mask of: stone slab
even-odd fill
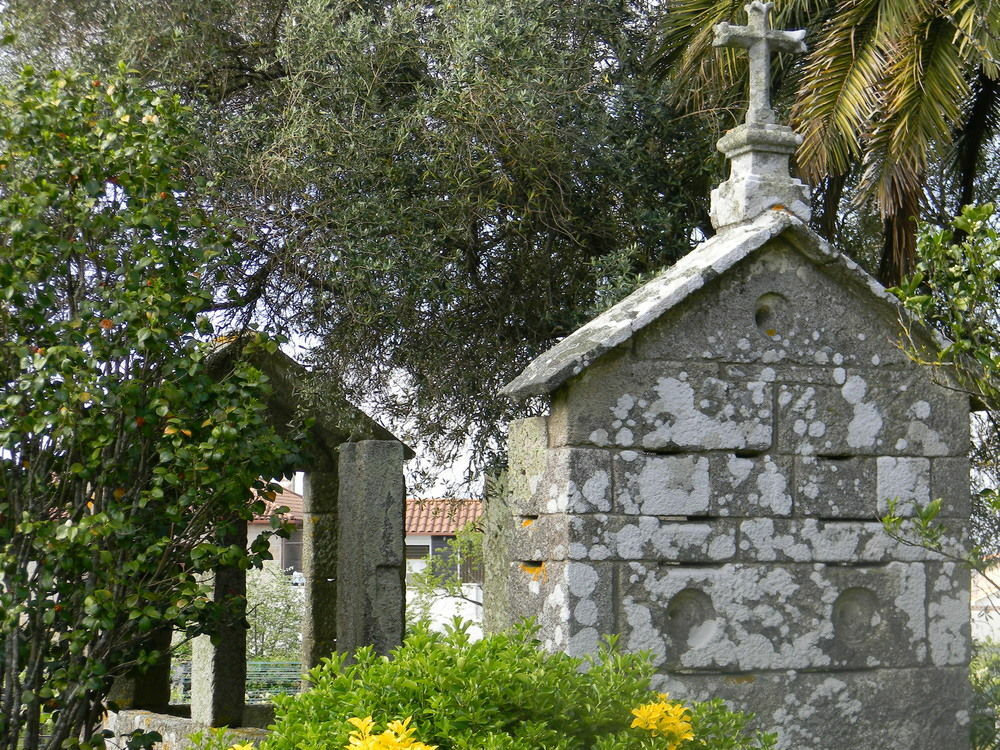
[[[936,666],[958,666],[967,665],[971,656],[970,593],[970,570],[963,564],[951,562],[927,565],[928,637],[930,660]]]
[[[629,448],[655,452],[675,452],[695,450],[767,451],[772,443],[772,407],[771,384],[760,381],[730,381],[718,377],[718,367],[692,364],[680,369],[666,368],[663,363],[634,361],[626,353],[606,358],[592,367],[553,400],[550,424],[550,444],[562,445]]]
[[[538,637],[546,650],[566,652],[576,656],[597,653],[602,636],[617,632],[616,611],[615,607],[617,579],[614,563],[580,563],[572,561],[543,561],[539,564],[511,563],[509,570],[509,586],[512,619],[516,621],[532,616],[539,626]]]
[[[302,663],[308,668],[317,666],[323,658],[328,657],[336,650],[337,636],[337,580],[311,579],[307,578],[305,582],[305,597],[303,617],[303,633],[301,649]]]
[[[642,560],[684,563],[717,563],[732,560],[736,554],[736,521],[725,519],[708,519],[696,521],[676,521],[649,516],[609,516],[598,514],[572,517],[569,521],[569,538],[568,555],[570,559],[585,560],[612,560],[621,561]]]
[[[671,697],[691,701],[721,697],[738,710],[756,713],[755,727],[779,733],[778,750],[838,750],[869,748],[882,748],[886,750],[968,750],[970,688],[966,670],[960,667],[926,669],[881,669],[834,673],[808,673],[791,670],[730,676],[684,674],[657,675],[653,688],[670,693]]]
[[[690,298],[636,337],[635,351],[639,358],[805,366],[866,367],[910,364],[897,344],[902,335],[895,310],[878,304],[872,305],[865,292],[848,286],[788,246],[775,243],[741,265],[739,271],[704,288],[697,297]]]
[[[969,440],[968,396],[932,384],[924,373],[911,373],[904,378],[896,372],[892,378],[873,370],[863,371],[844,371],[837,378],[841,383],[835,387],[782,384],[778,386],[778,411],[776,433],[777,452],[804,455],[834,456],[873,455],[916,456],[962,456],[967,452]]]
[[[869,669],[882,666],[902,667],[924,665],[927,659],[925,596],[926,577],[923,564],[895,562],[876,567],[845,567],[816,564],[785,565],[735,564],[700,568],[632,563],[622,566],[621,597],[618,619],[625,649],[651,651],[658,670],[703,670],[736,672],[788,669]]]
[[[876,458],[870,457],[828,458],[813,456],[795,457],[795,515],[822,518],[872,520],[879,517],[876,499]]]
[[[242,722],[245,703],[247,638],[246,634],[246,571],[233,567],[215,569],[209,577],[212,598],[224,607],[222,617],[208,634],[197,636],[192,643],[191,701],[191,718],[207,726],[239,726]],[[238,526],[225,542],[247,548],[247,526]]]
[[[686,516],[786,516],[792,513],[793,499],[791,491],[792,461],[790,457],[768,455],[747,457],[730,453],[658,455],[626,450],[618,453],[613,464],[614,492],[614,512],[628,514]]]
[[[305,513],[336,513],[338,505],[339,477],[335,468],[327,471],[312,470],[304,474],[303,491],[303,509]]]
[[[917,508],[936,498],[942,498],[940,518],[967,518],[969,513],[968,460],[963,457],[926,458],[898,456],[831,458],[816,456],[803,456],[795,458],[795,515],[831,519],[851,519],[866,520],[882,518],[888,511],[888,499],[895,498],[897,515],[912,516]]]
[[[130,735],[135,731],[147,732],[156,731],[162,736],[162,742],[157,744],[157,750],[194,750],[196,746],[190,739],[190,735],[208,729],[207,725],[183,716],[152,712],[147,710],[124,710],[116,712],[107,712],[104,721],[104,727],[110,731],[116,739],[111,744],[118,742],[117,738]],[[234,744],[247,744],[256,747],[266,740],[270,733],[267,729],[254,727],[227,728],[225,734],[227,746]],[[273,721],[272,711],[266,723]]]
[[[942,536],[942,553],[917,545],[902,543],[889,536],[880,522],[838,521],[827,521],[816,519],[782,519],[761,518],[742,520],[739,529],[739,560],[749,562],[809,562],[855,564],[880,564],[897,560],[907,562],[942,562],[945,555],[963,555],[967,547],[963,525],[954,522],[944,525],[945,530]]]
[[[338,564],[337,555],[340,520],[337,513],[319,513],[303,513],[303,539],[302,558],[303,574],[308,578],[331,579],[337,576]]]
[[[507,545],[509,559],[520,562],[535,562],[567,559],[570,545],[570,517],[565,514],[549,514],[533,518],[515,519],[508,532]]]
[[[548,449],[544,454],[544,470],[536,483],[533,494],[527,499],[512,507],[513,512],[524,517],[530,517],[541,514],[606,512],[612,510],[612,478],[611,455],[608,450],[588,448],[563,448]]]
[[[942,499],[940,516],[964,519],[968,519],[971,510],[970,483],[970,462],[966,456],[931,459],[931,498]]]
[[[487,481],[482,514],[480,521],[483,531],[483,631],[489,634],[500,632],[514,625],[509,597],[507,568],[512,557],[509,547],[513,532],[515,520],[511,512],[509,501],[510,495],[500,484]]]
[[[546,467],[548,438],[546,417],[530,417],[511,421],[508,430],[508,465],[507,481],[508,503],[514,512],[536,513],[530,506]]]

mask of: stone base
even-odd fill
[[[144,732],[158,732],[163,740],[156,746],[159,750],[185,750],[194,747],[188,738],[194,733],[210,731],[208,726],[190,719],[190,706],[172,706],[169,713],[155,713],[143,710],[125,710],[107,713],[103,728],[110,730],[117,737],[130,734],[136,730]],[[227,740],[232,744],[246,744],[259,745],[270,733],[265,727],[274,722],[274,711],[272,705],[247,705],[244,712],[244,721],[254,726],[226,728]]]
[[[756,728],[779,733],[778,750],[835,750],[878,748],[882,750],[966,750],[969,746],[969,682],[965,666],[936,669],[863,670],[837,673],[777,672],[723,676],[687,674],[654,677],[654,689],[666,691],[676,700],[704,700],[719,696],[737,710],[756,713]]]

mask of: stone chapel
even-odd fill
[[[717,233],[668,270],[537,358],[504,391],[515,399],[542,398],[548,415],[511,424],[507,493],[491,502],[486,611],[492,630],[533,615],[545,647],[580,655],[594,652],[604,634],[617,634],[624,650],[650,650],[658,672],[654,686],[680,699],[724,698],[737,709],[755,712],[760,728],[778,732],[783,750],[836,750],[877,747],[889,750],[960,750],[968,747],[969,572],[950,557],[890,538],[880,521],[892,502],[901,514],[941,497],[945,552],[960,556],[969,509],[969,400],[944,371],[916,363],[900,345],[904,320],[920,347],[936,344],[873,278],[811,231],[808,188],[789,174],[788,161],[800,138],[775,120],[768,98],[770,49],[800,50],[804,33],[770,29],[769,4],[748,4],[749,26],[716,26],[716,44],[748,48],[751,60],[751,104],[745,122],[722,137],[718,146],[731,161],[731,176],[712,193],[712,217]]]

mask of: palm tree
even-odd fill
[[[951,156],[953,174],[961,203],[973,202],[975,180],[985,147],[1000,130],[1000,4],[994,0],[776,0],[773,24],[777,28],[807,28],[810,51],[798,60],[780,60],[774,69],[773,89],[791,103],[792,124],[804,137],[796,159],[803,178],[823,185],[836,208],[846,179],[858,179],[858,200],[873,200],[883,220],[884,236],[879,275],[883,283],[894,284],[912,270],[915,258],[915,236],[931,155],[945,151]],[[653,69],[672,81],[690,108],[701,111],[734,106],[734,92],[742,92],[746,64],[729,50],[714,54],[712,27],[718,22],[741,20],[743,0],[675,0],[667,4],[659,41],[650,61]]]

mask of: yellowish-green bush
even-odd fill
[[[276,726],[261,750],[329,750],[333,748],[437,748],[441,750],[697,750],[766,750],[773,747],[773,736],[748,731],[749,716],[728,711],[720,700],[683,706],[649,690],[652,667],[646,654],[621,654],[611,642],[592,660],[542,652],[528,625],[472,643],[463,626],[457,624],[442,636],[420,624],[388,658],[360,648],[352,664],[344,655],[331,656],[307,675],[312,687],[301,695],[278,698]]]

